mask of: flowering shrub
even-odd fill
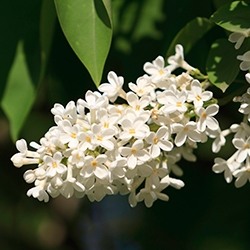
[[[209,83],[205,77],[201,82],[196,76],[201,74],[184,60],[183,49],[182,45],[177,45],[175,55],[168,58],[168,63],[166,67],[162,56],[158,56],[152,63],[148,62],[144,64],[145,75],[139,77],[136,82],[128,84],[130,90],[126,93],[123,89],[124,78],[111,71],[108,75],[108,83],[104,83],[99,86],[99,92],[86,91],[85,99],[79,99],[76,103],[71,101],[64,107],[59,104],[55,104],[51,111],[54,116],[55,126],[51,127],[44,137],[40,139],[40,144],[33,142],[29,145],[36,150],[30,152],[24,139],[18,140],[15,147],[20,151],[11,158],[15,166],[19,167],[29,164],[38,164],[37,168],[25,171],[24,178],[27,183],[34,183],[35,187],[28,190],[27,195],[48,202],[49,196],[56,197],[61,194],[67,198],[87,196],[90,201],[100,201],[105,195],[122,194],[128,194],[129,203],[132,207],[142,200],[148,208],[152,205],[157,198],[166,201],[170,198],[163,191],[170,186],[179,189],[183,187],[184,183],[180,178],[183,172],[178,163],[182,158],[189,161],[195,161],[196,157],[193,153],[193,149],[200,143],[206,142],[208,138],[216,138],[213,143],[212,151],[218,152],[225,143],[225,136],[231,132],[236,134],[232,142],[237,150],[227,161],[216,157],[213,169],[216,173],[224,172],[226,182],[232,181],[232,175],[237,178],[235,183],[237,187],[244,185],[250,176],[250,139],[249,135],[250,128],[246,122],[250,119],[249,112],[250,90],[239,99],[241,103],[239,111],[246,116],[241,124],[234,124],[229,129],[222,131],[215,116],[220,111],[212,92],[207,90]],[[172,73],[179,67],[186,71],[178,75]],[[116,103],[118,98],[124,100],[122,104]],[[239,56],[239,59],[246,63],[247,59]],[[249,73],[245,76],[249,82]]]
[[[188,64],[184,58],[184,51],[183,46],[176,42],[189,28],[188,24],[177,36],[171,46],[175,45],[175,54],[167,57],[167,66],[163,57],[159,56],[151,62],[146,62],[143,67],[145,74],[141,76],[134,82],[127,82],[128,92],[124,90],[124,78],[112,71],[108,73],[107,83],[98,84],[99,75],[92,67],[92,62],[78,51],[79,47],[75,42],[71,45],[88,69],[99,91],[87,91],[84,99],[69,102],[65,107],[60,104],[55,104],[51,111],[54,116],[55,125],[49,129],[39,143],[31,142],[30,146],[34,150],[29,150],[25,139],[17,140],[16,147],[19,152],[12,156],[11,160],[16,167],[31,164],[37,164],[36,168],[28,170],[24,173],[24,178],[27,183],[34,183],[34,187],[28,190],[27,195],[46,202],[52,197],[62,195],[67,198],[74,196],[79,197],[87,196],[90,201],[100,201],[107,195],[119,194],[128,196],[128,202],[133,208],[139,202],[143,201],[148,208],[158,199],[167,201],[169,198],[164,189],[171,186],[177,189],[184,187],[184,183],[181,179],[183,171],[179,163],[182,159],[193,162],[197,161],[194,150],[199,143],[206,143],[210,137],[213,141],[211,151],[217,154],[225,144],[227,135],[233,134],[232,143],[236,150],[229,159],[215,158],[212,168],[215,173],[224,173],[226,182],[231,182],[235,177],[235,187],[242,187],[250,178],[250,88],[240,96],[234,95],[234,101],[239,103],[239,111],[243,117],[241,124],[233,124],[228,128],[222,129],[216,119],[220,106],[212,91],[209,87],[216,86],[224,92],[235,79],[239,70],[246,72],[245,76],[246,82],[250,83],[250,52],[248,44],[250,33],[249,26],[245,27],[245,23],[241,26],[227,22],[227,14],[232,18],[231,9],[238,13],[243,10],[249,12],[247,3],[237,1],[222,8],[211,17],[212,21],[226,30],[231,32],[227,41],[219,40],[212,45],[207,64],[207,75],[203,75],[200,70]],[[209,20],[199,18],[189,24],[191,27],[199,25],[205,28],[200,32],[206,33],[213,26]],[[64,28],[65,20],[60,15],[65,6],[59,1],[55,1],[60,20]],[[227,76],[220,68],[222,64],[223,71],[227,63],[234,69]],[[229,55],[233,60],[231,65],[224,53],[225,48],[231,48]],[[65,29],[65,33],[70,43],[72,38]],[[235,43],[232,51],[230,43]],[[107,31],[106,25],[102,30]],[[221,75],[226,78],[221,80]]]

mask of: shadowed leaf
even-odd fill
[[[204,36],[213,26],[213,25],[207,18],[197,17],[185,25],[178,33],[173,40],[167,52],[167,57],[168,57],[175,53],[175,48],[176,44],[181,44],[185,49],[185,53],[188,53],[196,43],[196,42]]]
[[[220,39],[218,40],[212,44],[208,57],[207,61],[207,65],[206,65],[208,77],[212,84],[213,84],[219,88],[224,92],[228,87],[235,79],[237,76],[239,72],[239,67],[240,61],[236,59],[237,55],[238,55],[239,51],[235,50],[233,44],[229,42],[225,39]]]

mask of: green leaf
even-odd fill
[[[210,20],[214,22],[218,25],[227,30],[231,32],[236,32],[250,35],[250,4],[244,1],[234,1],[234,2],[224,5],[220,8],[211,16]]]
[[[212,45],[208,57],[206,67],[208,77],[211,83],[220,89],[224,92],[228,87],[236,78],[239,72],[239,67],[240,61],[236,59],[236,58],[240,51],[235,50],[233,45],[225,39],[217,39]]]
[[[49,0],[38,1],[28,0],[17,5],[11,2],[5,1],[3,16],[10,18],[0,24],[0,28],[3,34],[4,39],[1,39],[0,46],[2,63],[7,63],[8,68],[4,67],[3,75],[7,75],[1,80],[3,92],[1,103],[3,110],[9,119],[11,136],[14,141],[16,139],[35,100],[35,95],[39,84],[42,83],[44,76],[53,35],[53,29],[56,18],[54,3]],[[10,13],[13,14],[9,17]],[[17,32],[12,32],[14,30]]]
[[[23,42],[19,42],[18,44],[14,62],[10,71],[7,81],[7,85],[5,89],[4,95],[1,103],[3,110],[8,118],[10,123],[11,138],[16,141],[19,132],[26,118],[35,99],[35,88],[32,82],[31,76],[30,76],[25,56]]]
[[[210,22],[208,18],[197,17],[185,25],[178,33],[173,40],[167,52],[167,57],[168,57],[175,53],[175,48],[176,44],[180,44],[184,47],[185,51],[185,53],[188,53],[196,43],[199,39],[200,39],[213,27],[213,23]]]
[[[29,46],[27,43],[27,47],[35,48],[37,45],[37,36],[33,33],[38,31],[37,23],[38,19],[37,16],[39,15],[41,0],[27,0],[25,1],[1,1],[0,18],[0,31],[1,35],[0,44],[0,92],[0,98],[2,98],[6,83],[8,75],[13,63],[17,45],[20,39],[30,40]],[[33,55],[35,54],[33,49],[30,54]],[[33,61],[30,65],[34,64],[34,59]],[[26,38],[29,37],[29,39]]]
[[[112,36],[111,7],[110,0],[71,0],[55,0],[56,9],[60,24],[65,35],[69,43],[76,54],[88,70],[97,87],[100,83],[105,62],[110,48]]]

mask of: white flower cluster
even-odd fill
[[[230,183],[234,177],[236,178],[235,183],[235,187],[241,187],[247,183],[247,181],[250,181],[250,116],[250,88],[248,88],[247,92],[242,95],[242,96],[234,98],[234,101],[241,103],[238,111],[243,114],[243,121],[239,124],[234,124],[228,129],[226,129],[220,133],[220,138],[224,145],[226,141],[225,136],[230,134],[234,134],[232,141],[232,143],[236,150],[234,154],[226,160],[219,157],[215,158],[215,163],[213,166],[213,171],[216,173],[224,173],[224,176],[227,183]],[[243,71],[248,71],[245,75],[246,81],[250,84],[250,50],[241,55],[237,56],[237,59],[242,61],[240,64],[240,69]],[[232,33],[229,37],[229,41],[235,43],[235,49],[239,49],[243,43],[244,39],[250,36],[250,29],[243,33]],[[215,151],[219,153],[219,150]]]
[[[56,197],[61,194],[67,198],[87,196],[90,201],[99,201],[107,195],[120,194],[128,194],[129,203],[133,208],[139,202],[143,201],[148,208],[158,199],[166,201],[170,198],[163,191],[170,186],[179,189],[185,185],[179,178],[182,174],[182,169],[176,164],[183,158],[190,161],[196,160],[193,150],[198,142],[205,142],[209,136],[213,138],[221,134],[218,122],[214,117],[217,113],[219,108],[211,92],[207,90],[207,81],[201,82],[193,77],[197,71],[184,60],[182,45],[177,45],[175,55],[168,58],[169,65],[165,66],[164,58],[159,56],[152,63],[148,62],[143,66],[146,74],[138,78],[135,83],[130,82],[128,86],[130,90],[126,93],[123,89],[124,78],[113,72],[108,73],[108,83],[104,83],[99,86],[99,92],[86,91],[85,99],[79,99],[76,103],[71,101],[64,107],[59,104],[55,104],[51,111],[54,116],[55,126],[51,127],[39,143],[31,142],[30,146],[34,148],[34,151],[30,151],[24,138],[15,142],[18,152],[11,159],[17,168],[27,164],[37,164],[37,168],[25,171],[24,178],[27,183],[34,183],[34,187],[28,190],[27,195],[48,202],[49,196]],[[216,139],[214,145],[215,152],[224,142]],[[173,71],[179,67],[183,68],[184,72],[179,75],[174,75]],[[115,103],[118,98],[123,100],[123,104]]]

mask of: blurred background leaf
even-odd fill
[[[13,140],[16,140],[19,132],[26,118],[35,99],[35,88],[32,81],[28,68],[26,61],[24,50],[22,41],[17,45],[17,50],[14,63],[13,64],[7,81],[7,85],[5,91],[1,104],[3,109],[9,120],[10,126],[11,135]]]
[[[6,85],[2,84],[3,87],[4,85],[1,104],[3,110],[7,116],[10,124],[10,133],[13,140],[16,140],[35,101],[38,89],[40,84],[43,80],[47,64],[54,31],[55,15],[54,5],[49,0],[37,1],[33,1],[27,0],[23,6],[18,9],[18,5],[16,6],[10,1],[6,6],[7,12],[3,15],[17,14],[16,18],[12,21],[18,29],[15,39],[16,50],[15,55],[5,81],[3,79],[2,83],[6,82]],[[7,52],[9,52],[8,43],[12,51],[13,37],[8,35],[9,30],[5,22],[6,27],[3,31],[5,32],[6,46],[1,47],[0,49],[4,49],[6,47],[6,53],[4,50],[3,55],[7,55],[2,59],[12,60],[12,55]],[[15,11],[11,10],[11,5]],[[8,14],[8,7],[10,11]]]

